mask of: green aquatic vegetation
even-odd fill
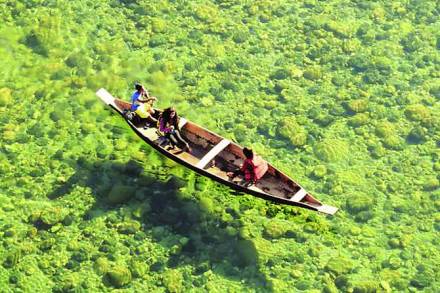
[[[39,20],[43,23],[37,28],[35,28],[30,31],[23,40],[23,43],[30,48],[36,53],[40,54],[46,57],[50,54],[56,53],[55,50],[61,43],[61,39],[59,34],[60,28],[60,18],[55,17],[51,17],[47,15],[42,15]]]
[[[272,219],[271,221],[266,224],[264,231],[264,236],[268,238],[269,239],[275,239],[283,237],[287,231],[288,227],[287,223],[284,221],[276,219]]]
[[[355,127],[359,127],[367,124],[370,122],[369,115],[365,113],[361,113],[355,115],[348,120],[348,124],[351,126]]]
[[[388,282],[391,286],[399,290],[402,290],[408,286],[408,282],[405,283],[405,281],[401,279],[401,275],[402,274],[397,271],[388,269],[385,269],[381,271],[380,277]]]
[[[341,160],[348,155],[349,147],[345,141],[336,139],[326,139],[319,143],[315,146],[314,151],[318,158],[325,161],[330,162],[336,162]]]
[[[111,189],[107,196],[107,199],[110,204],[119,204],[127,202],[131,199],[134,194],[135,190],[135,188],[131,186],[129,186],[122,184],[115,184]]]
[[[353,288],[353,292],[356,293],[368,293],[377,292],[381,290],[380,285],[377,281],[371,280],[364,280],[362,281],[350,282],[350,286]]]
[[[6,256],[3,262],[3,266],[6,268],[11,268],[16,266],[19,262],[22,255],[21,251],[18,249],[13,249],[13,250],[6,254]]]
[[[336,37],[341,38],[343,39],[352,37],[355,32],[357,29],[357,25],[352,21],[336,22],[338,21],[329,20],[328,22],[327,20],[323,26],[323,28],[326,30],[333,33]]]
[[[436,270],[431,267],[421,264],[417,266],[417,272],[413,278],[410,282],[410,284],[418,289],[422,289],[426,287],[429,287],[436,277],[436,272],[434,271]]]
[[[388,244],[390,247],[395,249],[402,248],[401,245],[401,243],[398,238],[391,238],[390,240],[389,238]],[[391,266],[392,268],[392,265]]]
[[[303,230],[308,233],[320,233],[326,230],[327,227],[322,227],[317,223],[310,222],[312,223],[308,223],[304,224]]]
[[[407,137],[407,141],[414,144],[421,144],[427,141],[428,139],[428,131],[424,128],[419,126],[415,126],[417,127],[412,128],[410,132],[408,133]]]
[[[131,273],[134,278],[141,278],[145,276],[147,274],[148,270],[147,266],[146,265],[142,260],[138,260],[132,259],[129,266]]]
[[[291,75],[291,71],[287,69],[283,68],[279,69],[277,69],[271,76],[272,79],[281,80],[283,80],[289,78]]]
[[[63,276],[57,278],[58,280],[56,281],[58,281],[56,286],[54,286],[54,291],[58,292],[73,291],[79,291],[83,290],[82,286],[81,281],[79,278],[78,273],[68,273],[68,274],[61,275]]]
[[[4,130],[3,133],[3,139],[7,142],[13,142],[17,139],[17,135],[16,131],[12,130]]]
[[[307,141],[307,131],[299,124],[295,118],[290,117],[282,120],[278,123],[277,129],[277,133],[282,137],[288,141],[294,146],[299,147],[305,145]]]
[[[316,166],[315,166],[312,173],[313,175],[314,176],[318,178],[324,178],[328,171],[325,165],[318,165]]]
[[[423,189],[427,191],[433,191],[440,187],[440,182],[438,178],[439,177],[433,176],[428,176],[430,177],[426,177],[424,182],[423,183]]]
[[[68,210],[62,207],[48,207],[41,210],[34,211],[29,217],[29,221],[38,227],[42,227],[44,229],[52,226],[59,223],[62,223],[65,218],[68,214]]]
[[[210,198],[206,197],[205,197],[200,199],[200,205],[203,212],[210,214],[215,213],[215,209],[213,201]]]
[[[429,93],[433,96],[438,99],[440,99],[440,85],[436,84],[437,85],[432,85],[429,90]],[[440,45],[440,40],[439,43]]]
[[[100,257],[96,259],[93,265],[94,270],[96,271],[98,275],[102,275],[106,273],[110,270],[111,266],[111,264],[106,257]]]
[[[236,243],[235,248],[237,252],[237,258],[236,262],[239,267],[254,266],[258,263],[258,251],[253,241],[251,240],[245,239],[241,239],[243,240],[240,240]]]
[[[122,288],[127,285],[132,281],[132,276],[130,270],[124,266],[120,265],[114,265],[112,268],[105,273],[104,278],[108,281],[110,285],[116,288]]]
[[[12,229],[8,229],[4,231],[3,234],[4,237],[14,237],[15,235],[15,231]]]
[[[334,293],[338,292],[338,289],[333,282],[327,280],[325,281],[326,285],[323,287],[322,292],[327,293]]]
[[[373,211],[361,211],[355,215],[355,220],[360,223],[365,223],[374,218],[375,215]]]
[[[307,280],[300,280],[296,282],[295,285],[296,288],[303,291],[309,289],[311,286],[310,282]]]
[[[384,138],[397,135],[396,134],[396,132],[394,124],[387,121],[382,122],[378,123],[377,123],[375,128],[375,132],[378,137]]]
[[[234,1],[204,1],[187,5],[180,1],[62,1],[42,6],[30,1],[8,3],[0,13],[0,122],[0,169],[3,179],[0,183],[2,237],[0,287],[29,292],[113,290],[107,272],[119,265],[130,271],[132,280],[121,287],[128,291],[167,291],[162,273],[182,276],[170,282],[169,291],[205,290],[218,291],[357,291],[432,291],[439,286],[433,267],[438,262],[436,234],[440,226],[435,214],[439,207],[438,158],[438,56],[439,41],[435,1],[387,2],[356,1],[351,5],[338,1],[256,1],[249,3]],[[128,130],[127,125],[98,102],[93,92],[104,86],[117,96],[128,99],[135,81],[143,82],[158,99],[159,108],[174,104],[182,115],[243,145],[259,145],[258,152],[321,200],[342,209],[334,218],[310,217],[313,212],[292,207],[288,209],[250,196],[231,196],[230,190],[167,162]],[[338,275],[325,265],[340,257],[353,265]],[[8,255],[17,249],[21,252],[18,258]]]
[[[13,99],[12,94],[12,90],[8,88],[4,87],[0,89],[0,107],[3,107],[8,105],[12,103]]]
[[[364,112],[367,110],[368,104],[368,100],[364,99],[355,99],[357,100],[353,100],[348,103],[347,106],[349,110],[355,113],[359,113]]]
[[[173,293],[182,292],[183,288],[182,289],[183,278],[182,273],[178,271],[174,270],[169,270],[165,272],[164,272],[162,276],[162,281],[165,287],[168,291]]]
[[[403,146],[404,140],[400,137],[396,135],[391,135],[393,136],[388,136],[383,139],[383,143],[385,147],[390,148],[388,149],[399,150],[403,148]]]
[[[369,197],[364,194],[356,194],[349,197],[348,197],[346,205],[347,205],[347,208],[350,213],[356,214],[363,211],[368,211],[374,208],[375,201],[374,198]]]
[[[431,113],[429,109],[425,106],[421,104],[414,104],[416,105],[411,105],[407,106],[405,110],[405,114],[408,119],[412,121],[421,122],[427,122],[431,117]]]
[[[128,222],[124,222],[117,225],[118,232],[122,234],[136,234],[140,229],[140,223],[136,221],[130,221]]]
[[[309,80],[315,81],[321,79],[323,76],[321,69],[318,67],[314,67],[316,68],[310,68],[304,71],[303,73],[303,77]]]
[[[353,265],[352,261],[344,257],[337,257],[335,258],[331,258],[326,265],[325,268],[326,271],[333,274],[336,277],[340,277],[348,273],[353,269]],[[337,283],[336,285],[339,287]]]

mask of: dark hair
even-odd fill
[[[254,154],[253,153],[252,149],[246,148],[247,147],[243,148],[243,153],[247,159],[253,159]]]
[[[135,89],[139,91],[140,90],[141,90],[143,86],[139,83],[136,83],[135,85]]]
[[[164,110],[161,116],[165,123],[168,123],[172,125],[177,129],[179,120],[177,113],[174,107],[169,107]],[[175,112],[175,114],[173,118],[170,117],[171,112]]]

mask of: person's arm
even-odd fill
[[[150,103],[152,106],[157,100],[157,98],[153,96],[152,97],[148,97],[145,101],[146,103]]]
[[[171,132],[172,130],[172,128],[170,127],[166,127],[166,124],[163,118],[160,118],[159,121],[159,128],[160,132],[167,133]]]

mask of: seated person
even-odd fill
[[[176,145],[184,151],[191,152],[189,145],[181,136],[178,126],[179,122],[179,118],[174,108],[170,107],[163,111],[163,112],[159,117],[159,130],[171,143],[173,149]]]
[[[141,123],[145,122],[144,128],[148,128],[148,124],[156,124],[157,120],[155,117],[157,114],[153,108],[153,103],[158,99],[155,97],[151,97],[146,89],[140,84],[135,85],[136,90],[133,94],[131,98],[131,106],[130,110],[136,114],[138,118],[136,122]]]
[[[244,176],[244,179],[247,185],[255,184],[258,180],[262,178],[268,169],[268,165],[266,161],[265,161],[259,156],[254,154],[252,150],[247,148],[243,148],[243,153],[246,159],[245,159],[243,164],[240,169],[238,169],[233,172],[228,172],[226,175],[232,179],[239,175]]]
[[[158,121],[155,117],[157,113],[156,112],[153,107],[153,103],[157,100],[155,97],[152,97],[146,101],[139,105],[135,111],[134,112],[139,118],[141,123],[145,122],[145,124],[144,128],[146,128],[150,125],[156,125]]]
[[[138,108],[143,97],[146,97],[148,100],[150,97],[148,92],[144,87],[144,86],[138,83],[136,83],[135,86],[136,91],[132,94],[131,99],[131,106],[130,110],[134,112]]]

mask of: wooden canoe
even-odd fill
[[[338,210],[338,208],[323,204],[317,200],[298,184],[286,175],[269,164],[268,172],[258,181],[256,185],[249,186],[245,186],[241,178],[230,179],[226,173],[237,168],[243,163],[244,159],[242,152],[242,147],[204,128],[181,117],[179,125],[182,135],[188,142],[192,149],[191,153],[181,151],[177,149],[170,150],[166,147],[161,146],[159,134],[157,132],[157,128],[153,127],[146,129],[133,123],[125,118],[124,111],[130,108],[130,103],[115,98],[108,92],[102,88],[95,93],[101,100],[124,118],[135,133],[151,146],[164,155],[173,160],[191,169],[200,174],[208,177],[235,190],[278,203],[296,206],[332,215]]]

